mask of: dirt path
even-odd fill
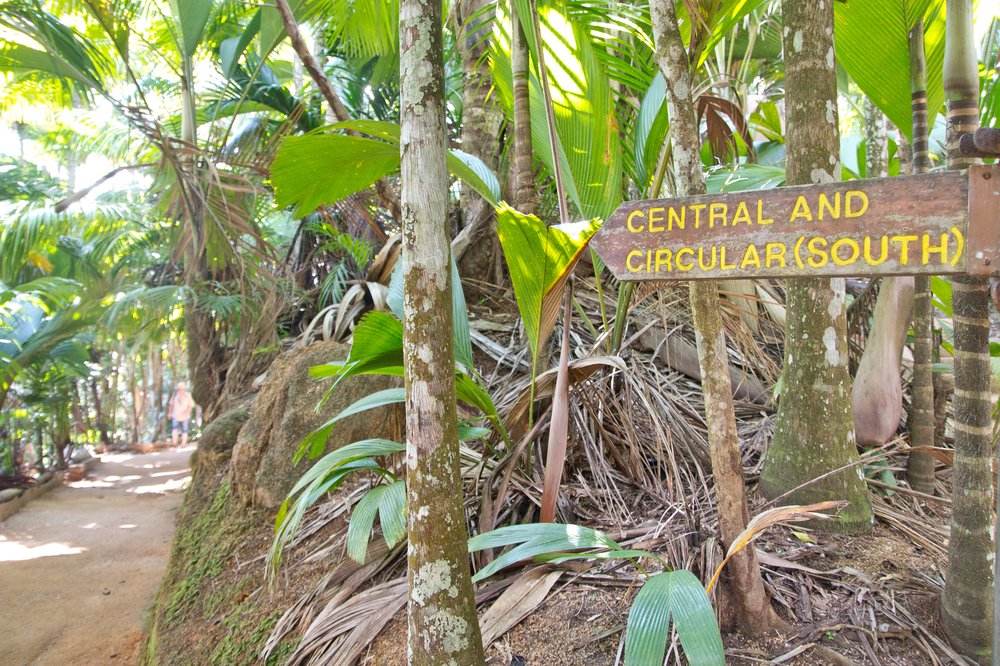
[[[0,664],[18,666],[33,664],[70,665],[136,664],[142,630],[166,566],[175,527],[175,516],[183,495],[191,448],[146,454],[104,455],[85,480],[58,488],[26,505],[20,512],[0,524],[0,628]]]

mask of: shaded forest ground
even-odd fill
[[[1,643],[0,664],[20,666],[30,664],[135,664],[143,628],[166,565],[175,528],[176,510],[182,501],[192,447],[147,454],[108,454],[84,480],[63,486],[34,501],[0,525],[0,588],[3,592],[0,621],[8,629]]]

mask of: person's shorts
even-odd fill
[[[180,420],[172,419],[172,430],[176,430],[180,429],[184,433],[189,433],[189,420]]]

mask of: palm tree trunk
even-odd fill
[[[500,149],[501,111],[492,93],[492,81],[486,56],[490,33],[495,14],[495,4],[486,0],[467,0],[454,5],[458,48],[461,54],[463,73],[461,149],[479,158],[494,172],[497,168]],[[491,205],[470,188],[463,186],[460,202],[464,227],[472,237],[465,247],[464,255],[456,257],[462,274],[482,278],[490,274],[497,263],[499,244],[495,231],[495,213]]]
[[[865,159],[866,171],[866,178],[880,178],[888,175],[888,166],[886,120],[885,116],[871,100],[866,98],[863,106],[864,124],[864,131],[866,143]]]
[[[126,425],[129,432],[129,437],[132,444],[139,444],[137,401],[136,363],[132,355],[123,353],[122,357],[127,366],[126,375],[126,382],[129,393],[130,404],[126,412]],[[122,343],[122,349],[124,352],[124,343]]]
[[[882,279],[873,317],[874,321],[854,379],[852,390],[852,407],[856,439],[862,446],[881,446],[896,434],[902,413],[902,398],[901,361],[913,305],[914,278],[908,276],[890,276]],[[867,178],[885,177],[888,173],[886,117],[871,100],[865,100],[864,107],[866,150],[865,160]]]
[[[210,409],[221,396],[226,356],[211,314],[198,307],[198,300],[196,296],[186,305],[184,316],[190,374],[191,394],[195,402]],[[185,259],[185,279],[191,287],[211,278],[205,260],[205,209],[204,194],[195,178],[179,179],[186,218],[192,237]],[[181,95],[182,108],[181,119],[181,141],[193,147],[197,146],[196,104],[193,77],[193,60],[185,56],[182,60]],[[194,169],[194,158],[191,152],[179,160],[182,169]]]
[[[859,469],[849,469],[802,488],[798,487],[846,464],[859,462],[851,409],[851,387],[846,336],[845,287],[844,279],[796,279],[787,281],[787,328],[782,391],[773,440],[766,455],[759,488],[771,499],[797,488],[788,498],[788,502],[803,504],[838,498],[850,502],[837,521],[827,521],[820,527],[850,532],[868,531],[872,525],[872,513],[866,485]],[[833,3],[787,2],[782,4],[785,64],[787,145],[786,183],[790,185],[839,181],[839,145],[837,117],[837,91],[833,62]]]
[[[122,371],[121,364],[121,356],[116,359],[111,368],[110,378],[103,379],[103,389],[104,411],[108,435],[108,446],[112,445],[118,433],[118,412],[117,405],[119,404],[121,376]]]
[[[954,457],[951,526],[946,581],[942,599],[943,624],[953,644],[960,652],[984,664],[990,660],[993,611],[993,490],[992,455],[994,451],[990,388],[988,290],[987,278],[963,275],[954,277],[953,287],[955,391],[954,398],[955,453]],[[977,129],[979,84],[972,17],[972,0],[947,0],[947,9],[944,81],[947,104],[947,132],[948,166],[951,170],[968,168],[974,160],[962,156],[959,147],[960,135]]]
[[[95,415],[95,424],[99,434],[101,442],[105,449],[109,449],[111,444],[101,398],[98,388],[98,382],[96,378],[91,378],[89,383],[92,396]]]
[[[734,410],[725,336],[721,320],[718,288],[716,281],[691,281],[690,296],[702,379],[708,436],[722,544],[728,547],[747,526],[749,515]],[[677,196],[704,194],[706,190],[700,157],[701,142],[692,95],[691,68],[679,31],[673,0],[661,0],[650,3],[657,62],[667,83],[667,101],[670,117]],[[777,621],[764,587],[755,551],[750,548],[742,550],[731,559],[727,574],[727,587],[738,624],[747,631],[760,633],[773,627]]]
[[[530,66],[528,45],[521,22],[517,13],[515,3],[510,3],[512,23],[511,31],[511,62],[513,74],[513,105],[514,137],[512,165],[513,197],[515,208],[526,214],[536,214],[538,205],[537,193],[535,187],[531,127],[529,74]]]
[[[931,301],[930,280],[927,276],[916,276],[915,281],[913,327],[915,336],[914,347],[914,367],[911,391],[910,447],[933,447],[935,443],[935,420],[932,363],[932,333],[933,309]],[[922,19],[912,29],[909,36],[912,106],[912,169],[914,174],[926,173],[929,168],[926,69]],[[934,457],[927,451],[910,451],[907,462],[907,479],[912,489],[928,494],[934,493]]]
[[[457,424],[451,297],[450,243],[447,232],[448,176],[446,165],[446,141],[441,3],[437,0],[402,0],[400,4],[401,200],[403,226],[404,316],[404,361],[406,392],[408,527],[408,602],[409,663],[418,666],[473,665],[485,663],[470,574]]]

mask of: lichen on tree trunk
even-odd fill
[[[434,0],[401,0],[400,9],[401,166],[403,241],[404,362],[406,394],[406,450],[409,601],[408,605],[409,663],[424,666],[484,663],[483,650],[470,576],[457,424],[451,302],[450,244],[447,232],[448,180],[446,165],[446,140],[441,3]]]
[[[955,387],[953,424],[955,433],[951,523],[946,581],[942,599],[943,624],[953,644],[960,652],[982,663],[990,662],[993,617],[994,537],[993,475],[992,458],[995,451],[990,388],[988,286],[986,278],[961,275],[953,279],[954,357]],[[973,160],[963,157],[959,149],[960,135],[977,129],[979,82],[973,30],[971,0],[947,0],[947,9],[944,83],[947,102],[947,130],[948,168],[965,169],[972,165]]]
[[[759,488],[767,497],[775,498],[842,466],[859,461],[851,411],[851,392],[846,335],[845,288],[843,279],[794,279],[787,282],[787,331],[781,396],[774,437],[766,455]],[[786,2],[782,4],[786,97],[787,154],[786,181],[789,185],[835,182],[840,176],[838,116],[834,62],[832,2]],[[872,513],[862,469],[855,466],[794,491],[787,499],[789,504],[838,499],[850,502],[837,521],[824,521],[820,527],[850,532],[868,531],[872,524]]]
[[[716,281],[693,281],[690,286],[690,298],[701,372],[710,452],[720,530],[724,546],[732,544],[747,525],[749,517],[736,424],[725,336],[721,319],[718,287]],[[650,3],[657,62],[666,81],[668,113],[670,119],[676,195],[681,196],[704,194],[706,190],[700,156],[700,139],[692,93],[690,63],[682,41],[672,0],[655,0]],[[777,620],[764,587],[755,551],[749,547],[732,556],[726,572],[726,586],[738,624],[747,631],[759,633],[775,627]]]

